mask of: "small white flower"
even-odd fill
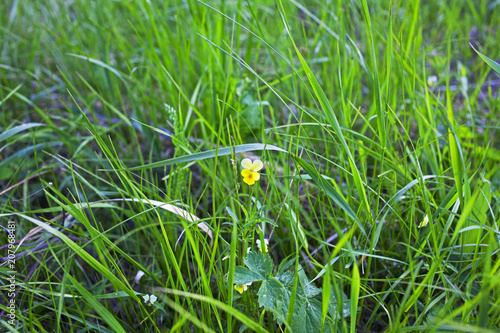
[[[427,78],[427,82],[428,86],[432,88],[437,82],[438,81],[438,77],[436,75],[432,75]]]
[[[135,280],[134,278],[134,283],[137,283],[135,284],[139,283],[139,281],[145,273],[143,271],[139,270],[136,275]]]
[[[152,305],[157,299],[158,298],[154,295],[150,295],[146,294],[147,295],[143,295],[143,298],[146,304],[148,305]]]

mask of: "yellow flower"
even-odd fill
[[[235,285],[235,290],[236,290],[241,294],[248,289],[248,285],[249,286],[253,283],[249,282],[251,283],[244,284],[240,286]]]
[[[242,160],[241,164],[244,169],[240,174],[244,177],[243,180],[246,184],[251,185],[255,184],[256,181],[260,179],[260,174],[257,172],[259,171],[263,168],[263,164],[261,160],[256,160],[253,162],[248,158],[246,158]]]

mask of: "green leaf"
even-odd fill
[[[247,266],[251,271],[259,276],[264,280],[272,273],[273,265],[272,261],[268,254],[263,253],[259,251],[253,251],[248,254],[244,261]]]
[[[343,296],[342,305],[342,314],[339,313],[339,302],[335,294],[334,288],[331,288],[330,293],[330,299],[328,311],[329,315],[333,318],[337,318],[337,320],[350,316],[350,301],[347,297],[342,291],[341,294],[342,298]]]
[[[100,302],[75,279],[71,275],[67,275],[73,285],[96,313],[112,328],[114,332],[121,332],[125,333],[126,332],[122,326],[119,323],[113,314],[108,311]]]
[[[293,332],[321,332],[322,304],[317,298],[322,291],[322,289],[316,287],[307,277],[302,267],[299,267],[299,282],[300,286],[298,289],[296,300],[293,311],[291,326]],[[276,301],[276,311],[280,316],[275,315],[275,318],[280,325],[284,322],[282,318],[286,318],[293,288],[293,282],[294,276],[291,271],[280,273],[274,277],[283,284],[282,291],[283,296]],[[336,310],[336,300],[331,290],[330,303],[328,309],[328,316],[325,314],[325,319],[324,332],[330,332],[329,326],[332,324],[331,316],[332,310]]]
[[[341,209],[345,211],[350,218],[354,220],[356,224],[363,234],[368,238],[367,234],[361,222],[357,217],[355,213],[345,200],[341,194],[336,190],[330,181],[323,178],[321,174],[313,167],[308,163],[302,159],[298,157],[294,156],[297,162],[307,173],[320,188],[324,190],[327,194]]]
[[[291,325],[293,332],[307,332],[306,327],[307,329],[306,322],[306,314],[307,316],[306,308],[307,304],[299,299],[296,304],[294,311],[294,316],[293,314]],[[318,330],[315,331],[318,332]]]
[[[307,277],[303,269],[300,269],[298,275],[299,273],[299,281],[302,288],[298,290],[300,291],[301,290],[306,297],[311,298],[321,293],[322,289],[318,288],[312,283],[310,281]]]
[[[234,284],[238,286],[240,286],[249,283],[263,280],[265,277],[251,271],[247,268],[241,266],[237,266],[235,269],[234,280]]]
[[[235,308],[227,305],[227,304],[216,299],[197,294],[185,292],[178,290],[170,289],[165,287],[165,292],[171,294],[178,295],[183,297],[187,297],[207,303],[211,305],[229,313],[237,319],[243,324],[247,326],[252,330],[259,333],[268,333],[268,331],[260,325]]]
[[[284,259],[280,264],[278,268],[278,273],[283,273],[287,271],[295,262],[295,258],[292,258],[288,260]]]
[[[13,154],[4,159],[0,160],[0,166],[8,165],[12,162],[17,160],[18,159],[29,159],[29,157],[28,157],[31,153],[36,152],[43,149],[48,147],[52,147],[61,146],[62,144],[61,142],[57,141],[55,142],[50,142],[37,144],[32,146],[28,146],[25,148],[17,151]]]
[[[322,307],[321,302],[315,299],[303,299],[299,298],[294,310],[294,314],[291,325],[293,332],[321,332],[321,319]],[[330,332],[329,326],[331,322],[331,320],[328,316],[325,325],[324,332]]]
[[[482,59],[484,61],[495,71],[499,74],[500,74],[500,64],[495,61],[491,59],[474,48],[474,46],[470,43],[469,43],[474,50]]]
[[[303,247],[307,249],[308,248],[308,244],[304,229],[301,224],[293,210],[286,204],[284,204],[287,210],[289,215],[292,222],[291,225],[293,228],[294,234],[299,237],[298,238]]]
[[[283,298],[284,291],[282,285],[277,281],[273,279],[264,280],[258,292],[258,300],[260,307],[269,308],[273,309],[277,307],[278,302],[282,302]]]
[[[286,320],[288,312],[288,309],[290,305],[290,300],[292,292],[293,286],[293,278],[291,284],[284,286],[283,292],[283,296],[282,301],[278,300],[276,304],[276,312],[280,314],[280,316],[275,315],[274,317],[278,324],[283,325]],[[296,300],[292,317],[296,315],[298,310],[297,304]]]
[[[14,135],[22,131],[26,130],[30,128],[41,126],[44,126],[44,124],[38,123],[29,123],[21,125],[9,129],[1,134],[0,135],[0,142],[8,138],[9,137]]]
[[[22,87],[22,84],[19,84],[17,87],[10,91],[4,99],[0,101],[0,106],[2,105],[12,96]]]
[[[7,167],[0,167],[0,180],[6,180],[10,178],[14,173],[14,169]]]
[[[279,273],[274,277],[282,284],[285,285],[289,285],[293,283],[293,280],[294,276],[292,272],[288,271],[287,272]]]
[[[360,276],[358,267],[356,263],[354,263],[353,268],[352,278],[351,285],[351,327],[350,331],[351,333],[355,333],[357,308],[359,298],[360,288]]]
[[[78,54],[67,53],[67,55],[84,60],[97,65],[108,70],[114,74],[124,82],[126,82],[124,79],[123,75],[117,70],[109,65],[100,60],[96,59],[90,58],[87,56],[78,55]]]
[[[181,163],[196,161],[204,159],[213,158],[217,156],[221,156],[230,155],[232,152],[237,153],[252,151],[270,150],[284,152],[288,152],[283,149],[273,145],[258,143],[253,143],[251,144],[245,144],[232,147],[228,147],[201,152],[170,159],[149,164],[135,167],[127,169],[125,170],[132,171],[142,170],[146,169],[171,165]],[[111,171],[113,170],[106,169],[103,171]]]
[[[473,195],[477,198],[474,202],[472,209],[472,217],[481,224],[479,226],[475,224],[471,223],[466,223],[469,229],[464,236],[464,244],[476,244],[481,242],[482,228],[487,225],[488,220],[487,215],[490,205],[491,199],[491,187],[487,180],[481,188],[476,190],[476,193]],[[476,245],[463,246],[464,252],[471,252],[475,251]]]
[[[478,195],[477,199],[474,204],[472,215],[476,220],[482,224],[486,224],[487,220],[487,213],[489,209],[492,195],[491,194],[491,189],[490,182],[486,181],[480,191]]]

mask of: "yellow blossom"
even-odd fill
[[[251,185],[255,184],[256,181],[260,179],[260,174],[257,172],[259,171],[263,168],[263,164],[261,160],[256,160],[252,162],[249,158],[246,158],[242,160],[241,164],[244,169],[240,174],[244,177],[243,180],[246,184]]]
[[[249,286],[253,283],[249,282],[251,283],[244,284],[240,286],[235,285],[235,290],[236,290],[241,294],[248,289],[248,285]]]

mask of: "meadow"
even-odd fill
[[[500,97],[500,2],[491,0],[420,1],[331,0],[183,1],[130,0],[28,1],[0,1],[0,288],[0,332],[500,332],[500,135],[499,131]]]

